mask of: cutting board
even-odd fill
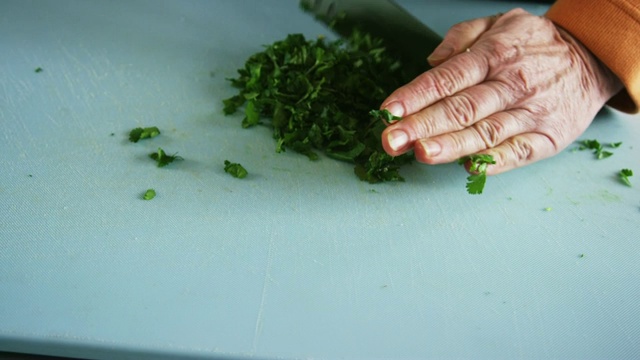
[[[474,197],[465,192],[465,171],[456,164],[428,166],[415,163],[402,170],[406,182],[371,185],[357,180],[350,165],[325,158],[313,162],[293,152],[277,153],[268,127],[241,129],[241,115],[223,116],[221,101],[235,93],[228,80],[250,55],[290,33],[300,32],[311,38],[332,33],[297,8],[297,1],[45,1],[5,0],[0,3],[0,350],[92,358],[277,358],[281,359],[464,358],[632,358],[640,355],[640,308],[636,305],[640,287],[640,179],[628,188],[615,177],[622,167],[640,171],[640,118],[605,108],[582,138],[624,143],[605,161],[573,146],[553,158],[488,179],[484,194]],[[457,22],[522,6],[537,14],[545,13],[543,4],[496,1],[415,1],[399,3],[440,35]],[[137,126],[158,126],[163,133],[155,139],[130,143],[127,132]],[[160,169],[147,156],[160,147],[185,159]],[[244,164],[250,175],[237,180],[224,172],[224,159]],[[140,197],[150,187],[157,191],[156,199],[145,201]]]

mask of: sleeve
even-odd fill
[[[638,113],[640,103],[640,0],[557,0],[546,13],[546,17],[570,33],[586,47],[616,75],[624,83],[625,89],[609,100],[608,105],[627,113]]]

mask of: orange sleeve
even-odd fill
[[[614,96],[608,103],[612,107],[628,113],[637,113],[640,105],[640,0],[557,0],[546,13],[546,17],[570,33],[586,47],[611,70],[615,73],[625,86],[624,90]]]

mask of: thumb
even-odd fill
[[[497,20],[503,14],[499,14],[475,19],[456,24],[451,27],[440,44],[427,59],[430,65],[434,67],[444,62],[453,56],[465,51],[473,45],[483,33],[490,29]]]

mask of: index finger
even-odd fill
[[[471,50],[457,55],[444,63],[420,75],[409,83],[397,89],[383,102],[382,109],[386,109],[394,115],[401,117],[407,116],[417,112],[431,105],[444,98],[452,95],[471,86],[481,83],[487,76],[489,72],[489,65],[486,58]]]

